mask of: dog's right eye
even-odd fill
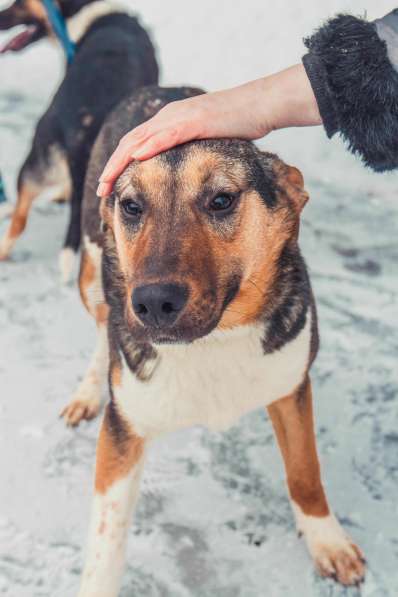
[[[216,212],[222,215],[230,212],[233,208],[236,200],[236,196],[226,193],[220,193],[213,198],[208,205],[208,210],[211,212]]]
[[[131,219],[137,220],[141,217],[143,210],[141,206],[136,202],[133,200],[125,200],[121,202],[121,207],[124,213]]]

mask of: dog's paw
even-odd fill
[[[309,516],[296,512],[299,533],[304,536],[309,551],[314,561],[317,570],[321,576],[333,578],[344,586],[359,585],[364,579],[366,570],[365,559],[363,553],[345,532],[333,514],[325,517]]]
[[[60,252],[59,259],[59,268],[61,280],[62,284],[66,285],[70,284],[73,278],[73,274],[76,257],[76,253],[70,248],[65,248]]]
[[[96,398],[77,399],[71,401],[62,411],[60,415],[64,420],[67,426],[77,426],[83,420],[90,420],[96,417],[100,409],[100,400]]]
[[[343,585],[347,586],[358,585],[364,580],[366,569],[364,556],[359,548],[347,537],[344,542],[333,544],[319,543],[311,547],[315,565],[317,570],[321,576],[333,578]]]

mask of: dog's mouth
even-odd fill
[[[45,35],[45,27],[40,24],[32,24],[27,26],[21,31],[15,35],[0,49],[0,53],[3,54],[9,52],[17,52],[25,48]]]
[[[199,324],[192,322],[180,323],[175,326],[168,328],[157,328],[144,326],[134,330],[134,335],[138,337],[142,334],[142,339],[150,342],[150,343],[158,346],[163,345],[185,345],[190,344],[210,334],[216,328],[220,318],[212,316],[208,321]]]
[[[160,346],[161,345],[180,345],[189,344],[201,336],[196,329],[189,330],[171,329],[167,330],[163,329],[145,328],[144,327],[143,332],[147,340],[152,344]]]
[[[169,335],[161,335],[153,339],[153,343],[157,345],[172,345],[185,344],[189,343],[189,341],[177,336]]]

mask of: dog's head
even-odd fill
[[[113,195],[101,202],[101,213],[105,226],[106,254],[112,257],[107,261],[117,270],[112,273],[111,283],[118,286],[119,307],[125,322],[136,340],[158,343],[189,342],[206,335],[216,328],[226,329],[255,322],[261,318],[272,296],[272,288],[277,276],[278,261],[287,243],[297,244],[300,212],[308,197],[303,188],[303,180],[299,171],[286,165],[273,155],[261,152],[248,142],[221,140],[217,141],[197,141],[175,148],[145,162],[131,164],[117,182]]]
[[[18,51],[23,49],[46,36],[53,37],[53,31],[43,4],[40,0],[16,0],[6,8],[0,12],[0,30],[7,30],[19,26],[25,27],[1,49],[1,53],[9,51]],[[96,0],[55,0],[55,4],[65,19],[68,19],[77,13],[85,6]]]

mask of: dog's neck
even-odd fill
[[[74,43],[78,42],[96,20],[109,14],[120,13],[125,13],[127,12],[125,7],[118,3],[106,0],[99,0],[84,7],[77,13],[67,20],[67,27],[69,36]]]

